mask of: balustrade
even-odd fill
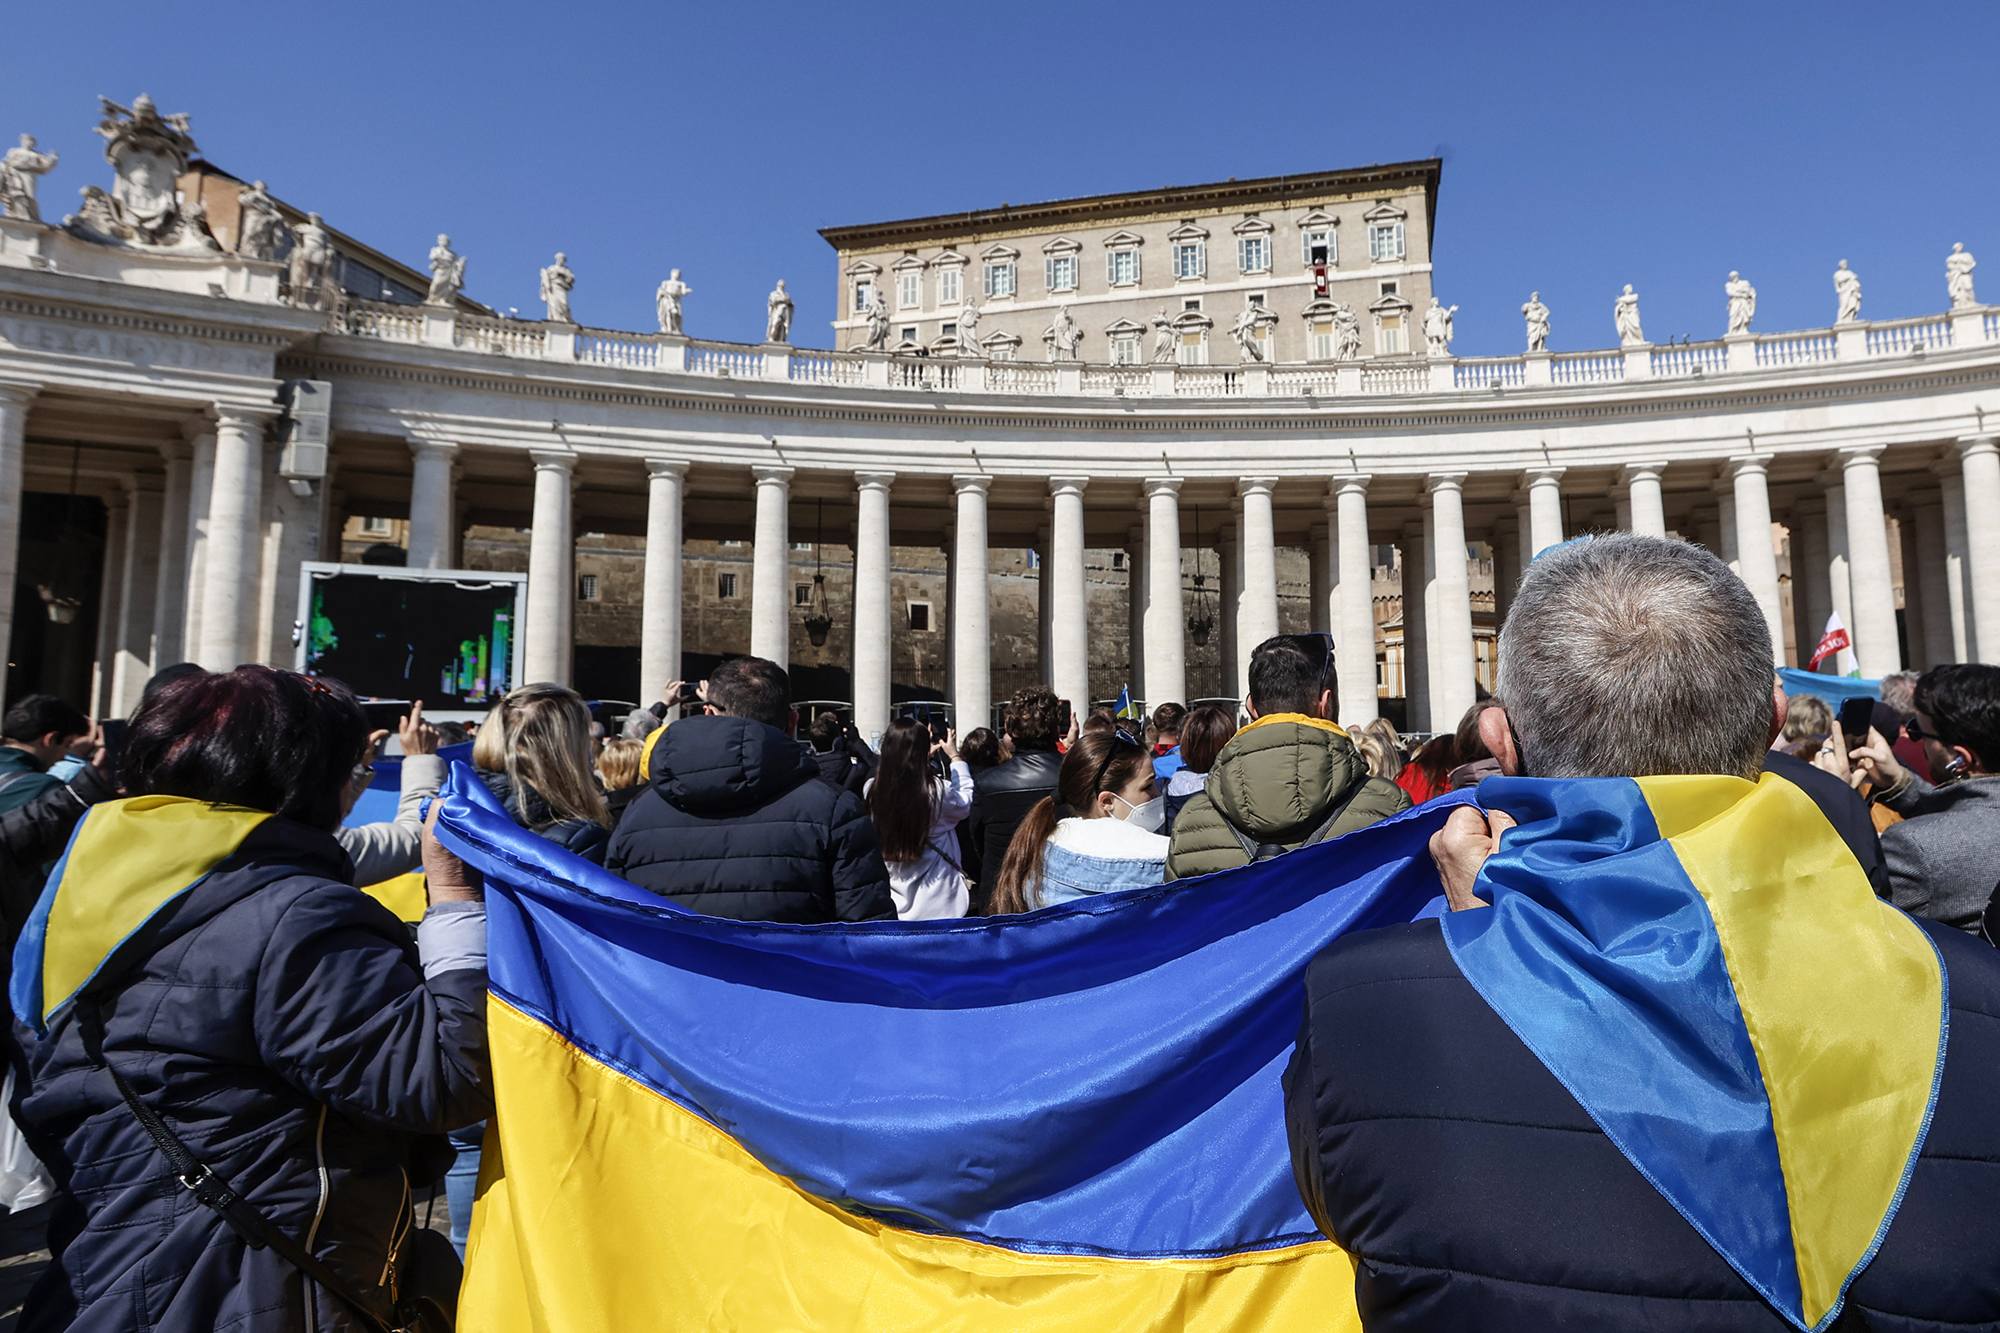
[[[1054,393],[1057,385],[1056,368],[1053,364],[1042,364],[998,361],[988,367],[987,377],[989,389],[1000,392],[1031,393]]]
[[[1152,393],[1150,372],[1146,368],[1126,366],[1109,367],[1085,367],[1082,376],[1082,389],[1085,394],[1107,396],[1148,396]]]
[[[1776,367],[1836,360],[1836,337],[1829,331],[1794,334],[1761,335],[1755,345],[1755,362],[1760,367]]]
[[[1270,373],[1269,392],[1274,395],[1331,395],[1337,392],[1338,372],[1330,365],[1299,367],[1273,367]]]
[[[1214,397],[1239,395],[1243,392],[1241,372],[1232,368],[1181,366],[1177,371],[1175,391],[1178,396]]]
[[[1727,348],[1720,341],[1655,347],[1650,354],[1650,367],[1653,378],[1667,378],[1696,376],[1723,372],[1727,367]]]
[[[461,347],[494,354],[534,358],[543,357],[547,338],[546,326],[538,323],[497,318],[459,315],[456,322],[457,341]]]
[[[895,387],[929,390],[953,390],[959,387],[959,367],[954,363],[923,358],[898,359],[892,363],[890,381]]]
[[[695,343],[688,348],[687,367],[689,372],[725,378],[759,378],[763,372],[763,354],[759,351],[727,345]]]
[[[1526,364],[1522,358],[1485,358],[1460,360],[1454,367],[1454,387],[1461,390],[1522,387],[1526,381]]]
[[[795,353],[790,357],[789,376],[792,381],[804,383],[851,385],[862,383],[864,378],[864,363],[855,358],[824,354]]]
[[[1867,332],[1867,348],[1871,355],[1895,355],[1927,350],[1942,350],[1953,346],[1952,327],[1948,317],[1933,316],[1913,319],[1872,323]]]
[[[1364,365],[1361,378],[1361,391],[1365,394],[1420,393],[1429,390],[1429,365],[1422,363],[1378,365]]]
[[[1558,355],[1552,358],[1550,368],[1552,382],[1558,384],[1581,384],[1614,382],[1624,379],[1624,358],[1621,352],[1595,352],[1589,353]]]
[[[350,300],[345,311],[345,331],[355,336],[402,342],[416,343],[422,341],[423,319],[421,307],[355,300]]]
[[[579,329],[575,342],[575,357],[578,362],[624,368],[655,369],[659,365],[658,344],[647,336],[592,329]]]

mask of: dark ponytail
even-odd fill
[[[1083,734],[1067,753],[1059,770],[1058,791],[1061,801],[1045,797],[1032,808],[1017,829],[1009,845],[988,908],[989,916],[1029,912],[1041,906],[1042,859],[1045,846],[1062,817],[1082,814],[1093,805],[1099,792],[1125,790],[1151,761],[1145,749],[1117,730]]]

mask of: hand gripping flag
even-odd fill
[[[461,765],[453,769],[439,836],[487,876],[490,929],[490,1038],[498,1112],[487,1136],[460,1325],[492,1333],[532,1330],[1199,1330],[1356,1329],[1351,1262],[1315,1229],[1293,1184],[1280,1084],[1301,1017],[1300,973],[1314,954],[1346,930],[1413,919],[1440,891],[1426,847],[1450,800],[1243,871],[1052,907],[1026,917],[805,927],[708,918],[681,910],[518,829]]]

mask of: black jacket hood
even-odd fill
[[[672,724],[654,747],[648,781],[667,803],[691,814],[720,815],[763,805],[805,782],[819,779],[819,766],[807,748],[781,730],[750,719],[716,715],[685,718]]]

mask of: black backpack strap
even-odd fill
[[[125,1104],[164,1158],[178,1182],[201,1203],[216,1212],[253,1251],[268,1248],[349,1306],[369,1333],[398,1333],[371,1311],[329,1267],[277,1227],[209,1167],[197,1159],[155,1110],[142,1101],[102,1052],[103,1012],[91,998],[79,997],[77,1014],[86,1051],[97,1065],[107,1071]]]
[[[1318,843],[1329,835],[1334,825],[1359,795],[1367,778],[1353,786],[1345,797],[1333,806],[1323,821],[1296,847],[1288,847],[1282,844],[1261,843],[1254,840],[1217,808],[1216,812],[1242,848],[1251,864]]]

